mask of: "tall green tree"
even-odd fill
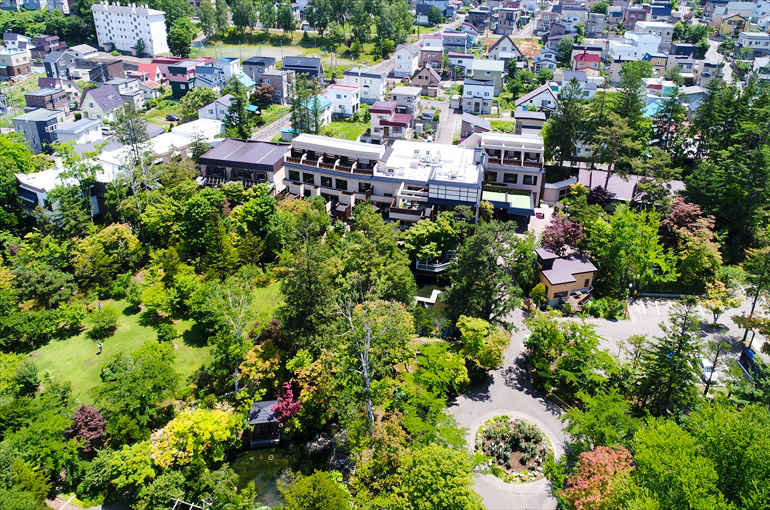
[[[251,134],[251,120],[249,112],[246,108],[249,104],[246,87],[236,78],[234,77],[229,85],[230,92],[232,95],[231,102],[226,114],[224,122],[227,135],[232,138],[248,139]]]
[[[444,301],[447,305],[447,315],[454,323],[462,315],[481,318],[495,324],[506,324],[506,316],[519,302],[524,290],[534,282],[536,262],[534,252],[535,240],[531,233],[522,237],[515,234],[515,225],[494,220],[479,225],[474,235],[466,239],[459,251],[458,257],[449,269],[449,277],[452,285],[446,292]]]
[[[228,8],[226,0],[215,0],[215,20],[216,32],[220,33],[224,33],[227,29],[229,17],[228,12]]]
[[[175,20],[168,33],[167,39],[170,52],[174,55],[179,57],[186,58],[190,56],[192,42],[197,32],[196,26],[186,16]]]
[[[558,104],[555,110],[551,115],[545,127],[543,134],[546,152],[546,160],[557,159],[561,168],[566,160],[572,161],[576,151],[576,144],[579,140],[581,129],[580,123],[583,119],[582,104],[582,88],[574,77],[561,91]]]
[[[281,1],[277,8],[276,19],[279,28],[281,28],[284,32],[291,34],[295,30],[297,25],[291,5],[288,1]]]
[[[240,28],[242,35],[245,34],[245,28],[253,26],[256,22],[257,16],[257,12],[255,7],[254,0],[233,0],[231,7],[232,9],[232,18],[234,26]]]
[[[318,35],[322,37],[332,18],[332,8],[330,0],[313,0],[309,1],[305,11],[305,16],[311,27],[317,31]]]
[[[298,75],[291,86],[290,93],[291,103],[290,116],[290,120],[292,127],[296,132],[317,134],[320,130],[320,104],[317,96],[318,84],[315,80],[304,75]]]
[[[265,31],[269,30],[271,27],[272,29],[276,22],[276,9],[273,0],[263,0],[260,6],[259,11],[259,21]]]
[[[696,395],[695,385],[698,379],[702,349],[702,342],[698,333],[700,321],[697,309],[697,299],[688,297],[682,300],[670,310],[668,322],[659,324],[664,335],[656,338],[649,351],[642,356],[640,367],[640,379],[636,389],[640,405],[658,416],[678,411],[694,402]]]
[[[593,138],[594,142],[593,153],[597,160],[607,164],[604,188],[607,189],[611,175],[617,174],[625,179],[629,173],[632,173],[637,165],[637,159],[643,147],[641,143],[635,139],[634,132],[627,119],[615,113],[610,113],[607,117],[607,125],[598,128]]]
[[[194,12],[191,4],[185,0],[149,0],[147,5],[151,8],[163,11],[165,12],[166,29],[169,30],[178,19],[193,17]]]
[[[201,29],[206,37],[210,37],[216,33],[217,29],[217,13],[213,1],[205,1],[200,3],[197,12],[199,18]]]

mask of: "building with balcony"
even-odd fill
[[[71,79],[71,70],[76,69],[76,56],[70,50],[66,50],[62,51],[54,51],[50,53],[43,59],[43,63],[47,78]]]
[[[114,120],[117,109],[123,106],[125,101],[116,88],[111,85],[104,85],[98,88],[85,90],[81,98],[80,107],[84,118],[89,119],[95,119],[108,122]]]
[[[235,57],[218,57],[214,62],[214,66],[220,69],[223,73],[225,81],[228,81],[242,72],[242,66],[239,58]]]
[[[274,104],[279,104],[283,105],[289,102],[290,87],[293,82],[294,76],[294,71],[271,69],[263,72],[262,75],[263,85],[270,85],[273,89],[273,93],[272,100]]]
[[[390,101],[395,102],[397,106],[397,113],[407,113],[414,117],[419,113],[421,102],[421,97],[422,89],[419,87],[398,86],[391,90],[390,97]]]
[[[284,188],[284,157],[289,150],[289,146],[273,143],[249,140],[226,139],[202,156],[199,161],[201,173],[205,185],[218,186],[224,183],[234,181],[240,182],[247,188],[260,183],[266,183],[275,186],[275,191],[280,193]]]
[[[366,200],[373,204],[390,220],[411,224],[425,218],[432,218],[438,208],[452,208],[458,205],[477,207],[480,202],[485,158],[482,149],[447,145],[440,145],[398,140],[388,149],[383,146],[304,134],[293,138],[291,150],[285,161],[286,178],[284,183],[289,193],[299,196],[322,196],[327,202],[327,208],[336,217],[343,220],[350,219],[353,207],[359,202]]]
[[[770,34],[757,32],[740,32],[738,36],[736,47],[740,49],[747,48],[752,50],[752,56],[764,56],[770,54]]]
[[[473,53],[467,53],[449,52],[448,55],[450,66],[450,77],[454,81],[471,75],[474,57]]]
[[[443,46],[430,46],[426,47],[422,47],[420,50],[418,62],[418,68],[423,68],[430,65],[433,69],[441,70],[443,66],[443,59],[444,53]]]
[[[60,88],[43,88],[36,91],[25,94],[25,100],[27,109],[46,108],[54,110],[60,110],[69,111],[66,94],[64,90]]]
[[[320,86],[325,87],[324,74],[324,70],[322,62],[320,58],[302,57],[291,57],[287,56],[283,58],[282,69],[294,71],[298,75],[303,74],[307,77],[317,79]]]
[[[411,115],[403,113],[396,113],[397,106],[395,102],[376,101],[369,109],[371,126],[368,133],[363,134],[361,140],[367,142],[377,144],[384,144],[391,143],[398,139],[410,138],[412,135],[412,123],[413,119]]]
[[[591,262],[587,257],[579,254],[573,254],[561,257],[546,248],[539,248],[536,250],[540,281],[546,288],[546,299],[549,306],[570,303],[574,310],[575,304],[580,305],[589,297],[597,268]]]
[[[651,54],[658,53],[658,49],[661,45],[661,38],[657,35],[645,33],[626,32],[623,40],[610,40],[609,45],[609,56],[613,59],[641,60],[645,54],[649,53]]]
[[[534,105],[537,109],[541,111],[545,110],[550,111],[556,108],[558,100],[554,92],[548,84],[545,84],[525,95],[515,101],[515,110],[524,109],[530,105]]]
[[[494,84],[494,96],[497,97],[501,93],[503,84],[503,77],[505,70],[505,62],[501,60],[492,60],[474,59],[472,66],[472,72],[471,76],[474,80],[481,81],[492,81]]]
[[[512,59],[518,62],[523,60],[524,56],[520,49],[516,45],[509,35],[505,35],[499,39],[488,49],[488,56],[490,60],[502,60],[507,64],[508,61]]]

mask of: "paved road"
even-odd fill
[[[441,111],[440,122],[435,141],[440,144],[444,144],[451,145],[456,133],[459,135],[461,114],[459,114],[453,109],[449,108],[449,105],[447,101],[431,101],[431,104],[438,106]]]
[[[269,141],[271,140],[280,133],[282,128],[287,127],[289,123],[290,114],[287,114],[257,131],[250,136],[251,140]]]
[[[462,395],[450,406],[449,411],[457,420],[461,427],[469,429],[467,434],[468,444],[473,445],[472,437],[481,424],[496,415],[504,414],[526,419],[539,425],[550,438],[558,457],[564,453],[565,436],[561,428],[559,417],[562,411],[558,406],[540,396],[530,383],[524,363],[524,340],[529,332],[523,327],[521,311],[515,311],[512,319],[521,329],[513,334],[511,344],[505,353],[505,361],[502,368],[494,372],[484,384]],[[491,475],[481,475],[476,479],[475,489],[483,498],[485,506],[491,510],[551,510],[556,508],[556,500],[550,493],[550,484],[546,479],[526,484],[509,484]]]
[[[726,83],[733,83],[733,72],[730,64],[725,60],[724,56],[718,53],[717,49],[720,43],[720,41],[709,39],[709,48],[706,53],[705,60],[709,62],[716,62],[724,64],[722,68],[723,78]]]

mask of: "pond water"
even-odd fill
[[[416,281],[418,286],[415,295],[421,297],[429,298],[434,290],[444,291],[446,289],[446,285],[436,283],[434,279],[421,278],[417,277]],[[442,296],[439,296],[434,306],[432,306],[433,310],[437,317],[443,317],[444,310],[446,306],[442,300]]]
[[[285,504],[278,491],[276,482],[280,476],[282,471],[288,467],[289,463],[285,451],[277,448],[269,448],[271,449],[253,450],[242,452],[231,462],[231,466],[239,477],[238,488],[242,489],[252,482],[258,494],[258,502],[273,507]]]

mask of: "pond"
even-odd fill
[[[418,286],[415,295],[419,297],[429,298],[434,290],[445,291],[447,285],[436,284],[434,279],[425,279],[417,278],[417,282]],[[444,310],[446,306],[442,300],[442,296],[439,296],[434,305],[430,306],[436,316],[440,318],[444,316]]]
[[[269,449],[253,450],[242,452],[231,462],[231,466],[239,477],[238,488],[242,489],[252,482],[258,494],[258,502],[273,507],[285,504],[278,491],[276,483],[280,476],[282,471],[288,467],[289,463],[285,450],[274,448]]]

